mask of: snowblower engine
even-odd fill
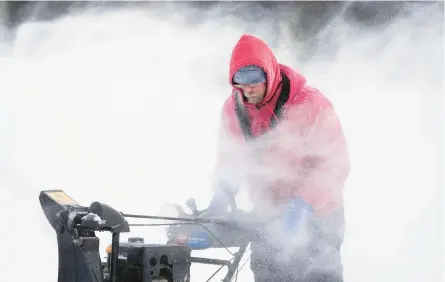
[[[127,243],[119,243],[119,254],[117,264],[117,281],[122,282],[143,282],[148,281],[159,282],[182,281],[189,281],[188,278],[190,275],[190,258],[191,252],[189,248],[185,246],[144,244],[143,238],[129,238]],[[112,246],[107,247],[107,262],[103,265],[105,281],[110,281],[110,271],[112,255]]]

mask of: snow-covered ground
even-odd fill
[[[22,24],[13,42],[0,42],[0,213],[3,217],[0,238],[0,282],[21,281],[57,281],[57,248],[54,232],[39,207],[38,194],[41,189],[62,189],[85,206],[98,199],[125,212],[161,215],[166,202],[181,203],[193,196],[201,208],[209,202],[212,169],[215,159],[216,134],[221,105],[230,91],[227,76],[231,48],[248,26],[229,18],[215,18],[192,28],[180,22],[181,14],[171,15],[176,21],[163,21],[161,11],[125,11],[66,17],[52,22]],[[344,26],[339,18],[324,33],[322,42],[337,45],[338,51],[331,61],[315,60],[309,64],[293,60],[301,49],[283,34],[276,49],[279,61],[297,67],[308,77],[309,83],[323,91],[334,103],[342,121],[350,146],[352,170],[346,189],[347,234],[344,246],[345,282],[393,282],[442,281],[443,256],[442,229],[444,223],[440,187],[443,170],[439,164],[442,129],[443,43],[437,19],[441,11],[420,11],[408,20],[400,20],[383,31],[366,31]],[[145,237],[146,241],[164,243],[164,228],[145,229],[134,227],[132,235]],[[205,281],[217,266],[192,266],[193,282]],[[253,281],[248,265],[241,273],[239,281]],[[227,258],[225,251],[206,251],[199,254]],[[103,251],[110,241],[108,234],[101,234]],[[255,34],[267,39],[267,31],[258,29]],[[241,207],[250,205],[240,195]]]

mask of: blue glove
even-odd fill
[[[230,198],[226,191],[222,189],[216,189],[214,195],[211,200],[208,208],[208,212],[211,214],[224,214],[228,209],[230,205]]]
[[[291,232],[297,230],[300,225],[305,224],[309,218],[313,215],[314,209],[310,205],[300,198],[295,198],[289,202],[286,210],[285,211],[283,216],[284,220],[284,227],[286,231]]]

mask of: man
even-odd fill
[[[254,205],[253,214],[269,222],[271,227],[265,238],[251,243],[251,267],[256,281],[302,281],[307,282],[324,281],[334,282],[343,281],[340,247],[343,241],[344,221],[342,191],[349,172],[349,157],[341,125],[331,102],[316,89],[307,85],[304,77],[289,67],[279,63],[271,50],[263,40],[250,35],[242,35],[233,50],[230,63],[229,82],[233,88],[233,93],[225,102],[222,111],[218,158],[216,169],[215,193],[208,210],[216,213],[226,211],[230,202],[226,192],[235,195],[244,183],[249,187],[251,200]]]

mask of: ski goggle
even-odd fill
[[[266,83],[264,82],[258,82],[260,83],[244,84],[234,84],[234,87],[236,87],[244,90],[246,88],[250,88],[254,89]]]

